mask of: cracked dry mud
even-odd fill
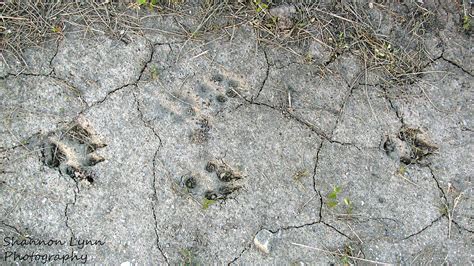
[[[87,255],[87,263],[149,263],[172,264],[185,262],[238,264],[307,263],[315,264],[370,263],[410,264],[414,263],[472,265],[473,232],[473,97],[472,50],[468,36],[455,32],[448,15],[448,26],[434,31],[427,43],[438,43],[418,80],[411,84],[385,86],[379,74],[365,75],[364,63],[349,51],[320,64],[300,61],[290,52],[261,44],[256,46],[254,31],[246,26],[236,28],[231,38],[211,38],[207,40],[178,39],[156,32],[130,38],[128,44],[105,36],[86,37],[70,34],[56,43],[47,43],[40,49],[28,49],[25,55],[29,67],[25,70],[9,59],[2,64],[0,94],[1,112],[0,219],[1,261],[13,262],[12,251],[21,254],[66,254]],[[263,228],[274,234],[271,251],[267,254],[255,247],[254,238]],[[65,240],[66,245],[7,245],[14,240]],[[101,240],[106,244],[70,245],[71,240]],[[326,53],[319,45],[310,48],[317,54]],[[157,27],[166,27],[168,21],[156,20]],[[329,70],[321,73],[322,64]]]

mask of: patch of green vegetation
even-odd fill
[[[393,58],[393,53],[392,55],[393,50],[391,44],[384,42],[382,46],[380,47],[375,47],[374,50],[375,56],[380,59],[388,59]]]
[[[152,66],[151,67],[150,72],[151,78],[152,80],[156,80],[158,77],[159,71],[158,73],[158,68],[154,65]]]
[[[136,0],[136,4],[139,6],[147,6],[151,9],[158,6],[158,0]]]
[[[272,29],[276,29],[277,27],[278,21],[278,17],[274,16],[270,16],[270,18],[268,19],[266,24],[265,25],[267,28]]]
[[[327,195],[327,199],[328,199],[326,203],[329,208],[335,208],[340,202],[339,198],[339,194],[342,192],[342,188],[339,186],[334,186],[333,191],[332,191]],[[351,201],[348,197],[344,197],[342,200],[342,204],[343,202],[347,212],[348,213],[352,213],[353,205]]]
[[[214,200],[205,198],[203,200],[203,209],[208,209],[210,205],[211,205],[217,202],[218,201]]]
[[[190,37],[193,38],[199,38],[203,36],[203,33],[202,32],[194,31],[196,32],[192,32]]]
[[[343,32],[339,32],[338,37],[338,43],[341,47],[346,48],[347,48],[347,45],[345,41],[345,33]]]
[[[313,61],[313,55],[309,52],[307,52],[304,58],[304,62],[309,64],[310,63]]]
[[[192,265],[196,265],[195,257],[193,253],[190,249],[183,249],[179,251],[179,252],[183,258],[183,260],[182,264],[180,263],[179,265],[186,265],[184,266]]]
[[[352,213],[353,207],[353,205],[349,198],[345,197],[343,200],[344,203],[346,207],[347,211],[347,213],[350,213],[348,214]]]
[[[344,256],[341,256],[340,260],[342,265],[350,265],[350,260],[348,256],[346,255],[342,255]]]
[[[261,0],[253,0],[253,4],[255,5],[255,10],[258,14],[259,13],[263,11],[268,9],[269,8],[268,4],[263,3]]]
[[[353,257],[354,249],[351,245],[347,244],[345,244],[344,247],[344,252],[340,257],[341,264],[345,266],[352,265],[353,265],[353,260],[352,262],[351,257]]]
[[[136,0],[136,3],[139,5],[146,5],[148,1],[146,0]]]
[[[469,15],[464,15],[463,20],[463,28],[466,32],[470,30],[471,28],[471,19]]]
[[[327,207],[333,208],[337,206],[338,204],[338,194],[342,191],[341,187],[337,186],[336,186],[332,189],[334,190],[327,195],[328,200],[326,204],[329,206]]]
[[[57,34],[62,33],[62,30],[60,26],[54,25],[56,26],[53,26],[51,30],[52,30],[53,33],[59,33]]]
[[[407,170],[406,165],[401,163],[398,170],[398,174],[404,176],[406,174]]]

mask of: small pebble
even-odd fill
[[[267,254],[269,254],[272,248],[272,244],[274,236],[274,234],[268,230],[264,229],[262,229],[262,230],[258,232],[254,239],[254,243],[257,248],[261,251]]]

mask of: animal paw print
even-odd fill
[[[100,162],[106,160],[94,152],[98,149],[107,146],[98,136],[88,122],[81,116],[74,122],[63,129],[48,135],[43,143],[42,154],[42,159],[43,163],[51,168],[58,169],[60,173],[64,173],[68,175],[76,181],[84,180],[90,183],[94,182],[94,174],[90,171],[90,167],[95,165]]]
[[[235,181],[239,180],[242,178],[240,174],[233,170],[225,164],[218,165],[217,163],[213,162],[208,162],[205,168],[207,172],[211,173],[215,173],[216,176],[220,183],[217,189],[210,190],[206,191],[204,197],[208,200],[225,200],[235,191],[236,191],[242,187],[235,184]]]
[[[200,117],[197,122],[198,128],[193,130],[191,137],[192,143],[201,144],[205,143],[209,139],[210,125],[209,121],[203,117],[212,116],[219,113],[222,109],[224,104],[228,101],[228,98],[234,98],[238,96],[239,81],[227,77],[218,73],[211,76],[210,80],[200,83],[196,99],[197,107],[192,110],[192,114],[195,116]]]
[[[191,193],[203,199],[204,203],[204,208],[207,208],[207,204],[218,202],[224,202],[228,199],[233,198],[234,194],[243,187],[238,183],[242,178],[241,174],[224,163],[220,163],[212,161],[207,163],[205,167],[206,173],[210,175],[203,179],[202,176],[194,175],[188,175],[181,179],[181,185],[185,187]]]
[[[210,80],[212,83],[225,90],[225,95],[223,94],[218,94],[216,97],[217,102],[222,103],[226,102],[227,101],[227,97],[230,98],[235,98],[240,95],[239,94],[239,87],[241,87],[241,83],[237,80],[221,74],[220,73],[216,73],[212,75]]]
[[[236,80],[223,75],[219,73],[217,73],[213,75],[212,74],[211,81],[226,89],[225,91],[225,95],[230,98],[234,98],[238,96],[239,95],[238,90],[240,86],[240,82]],[[220,102],[226,98],[222,95],[216,97],[217,101]],[[221,100],[218,99],[221,98]]]
[[[199,100],[202,110],[208,109],[209,111],[216,110],[218,111],[230,98],[235,98],[240,95],[238,91],[242,89],[242,82],[219,73],[218,71],[210,76],[210,78],[199,83],[198,97],[202,100]]]

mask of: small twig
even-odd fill
[[[0,15],[0,19],[6,19],[21,20],[29,20],[26,18],[20,17],[16,17],[4,16]]]
[[[314,6],[314,10],[334,17],[348,22],[356,24],[356,22],[354,21],[343,17],[329,12],[324,11],[315,7]]]
[[[191,60],[193,60],[199,57],[208,53],[208,50],[204,51],[192,57]]]
[[[454,199],[453,206],[453,207],[450,213],[448,210],[448,221],[449,219],[448,228],[448,239],[450,238],[451,234],[452,223],[454,215],[455,209],[459,203],[464,193],[462,192]]]

